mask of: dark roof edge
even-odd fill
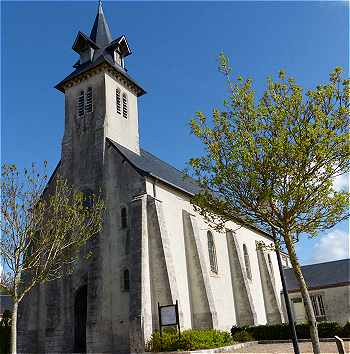
[[[150,172],[148,171],[143,170],[138,167],[129,159],[113,144],[113,140],[107,137],[106,138],[106,139],[110,145],[111,146],[116,149],[119,154],[141,175],[144,176],[150,176]]]
[[[308,287],[308,290],[319,290],[327,288],[331,288],[338,287],[346,286],[350,285],[350,281],[348,281],[346,282],[336,283],[323,285],[312,287]],[[288,293],[295,293],[300,292],[300,288],[296,288],[292,289],[288,289]]]
[[[154,178],[171,187],[182,192],[187,195],[193,196],[196,194],[191,193],[184,189],[177,186],[172,183],[165,180],[155,175],[154,175],[149,171],[142,170],[129,160],[127,156],[121,152],[115,144],[113,144],[113,140],[107,137],[106,139],[109,141],[110,145],[114,147],[128,162],[131,166],[137,170],[140,174],[150,177]],[[238,217],[234,217],[236,218],[232,218],[232,221],[239,223],[240,225],[257,232],[270,239],[273,241],[273,237],[271,235],[257,227],[245,221]]]
[[[45,190],[50,183],[51,183],[55,176],[61,164],[61,160],[60,159],[56,166],[49,179],[47,183],[47,187],[46,185]]]

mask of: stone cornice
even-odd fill
[[[79,75],[75,77],[64,83],[62,87],[64,91],[74,86],[75,86],[91,77],[96,75],[102,72],[107,73],[112,77],[122,84],[137,96],[142,92],[139,87],[121,73],[116,70],[110,65],[106,63],[101,63],[95,67],[83,72]]]

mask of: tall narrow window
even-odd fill
[[[89,189],[85,189],[83,192],[83,206],[87,208],[91,208],[93,205],[93,192]]]
[[[207,233],[208,249],[210,265],[210,269],[212,272],[217,274],[218,272],[218,268],[217,261],[216,250],[213,235],[209,230]]]
[[[118,114],[121,114],[121,103],[120,90],[118,87],[116,90],[116,110]]]
[[[127,96],[124,92],[123,95],[123,117],[126,118],[128,117],[128,103]]]
[[[85,110],[88,114],[89,113],[93,112],[93,92],[92,87],[88,87],[86,94],[86,101]]]
[[[123,228],[123,229],[127,227],[127,211],[126,207],[122,207],[121,210],[121,228]]]
[[[80,117],[84,116],[84,91],[81,91],[79,96],[77,98],[77,115]]]
[[[323,301],[322,295],[318,295],[314,296],[310,296],[314,312],[315,316],[317,321],[326,321],[326,316],[325,309]]]
[[[123,273],[123,290],[125,291],[129,291],[130,287],[130,279],[129,270],[127,269],[125,269]]]
[[[270,271],[271,277],[274,283],[274,273],[273,266],[270,254],[268,254],[268,260]]]
[[[246,272],[248,279],[252,280],[252,276],[250,262],[249,256],[246,245],[244,244],[243,243],[243,248],[244,260],[245,264]]]

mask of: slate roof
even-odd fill
[[[301,267],[304,277],[309,288],[319,288],[339,285],[343,284],[350,283],[350,259],[344,259],[342,260],[334,261],[303,266]],[[284,269],[284,273],[287,285],[288,291],[296,290],[300,288],[299,287],[292,268],[287,268],[289,269]]]
[[[144,175],[153,177],[167,184],[192,196],[200,192],[200,188],[197,182],[192,178],[186,175],[181,171],[170,165],[144,149],[140,149],[140,156],[123,146],[108,138],[106,139],[109,141],[135,169]],[[273,237],[257,226],[237,216],[237,217],[231,219],[256,232],[258,232],[271,239]]]
[[[200,189],[197,183],[191,178],[187,176],[182,172],[143,149],[140,149],[140,155],[137,154],[117,143],[110,139],[108,139],[114,147],[118,149],[121,154],[140,172],[158,179],[174,187],[192,195],[198,193]]]
[[[109,44],[112,40],[112,36],[107,22],[105,18],[102,6],[102,2],[100,1],[99,3],[98,10],[90,35],[91,40],[96,43],[99,47],[103,47]]]

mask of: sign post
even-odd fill
[[[160,305],[158,301],[158,309],[159,323],[160,331],[161,349],[162,351],[162,327],[172,326],[176,326],[178,330],[178,331],[179,340],[181,336],[180,331],[179,315],[178,306],[178,300],[176,300],[176,302],[177,303],[169,305],[161,306]]]

